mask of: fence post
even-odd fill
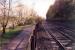
[[[32,36],[31,39],[31,50],[35,50],[35,45],[34,36]]]

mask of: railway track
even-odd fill
[[[72,50],[72,43],[73,39],[68,35],[65,34],[67,33],[63,31],[58,29],[57,27],[56,29],[56,25],[52,25],[51,23],[51,26],[45,23],[44,25],[43,23],[43,26],[45,30],[49,37],[52,37],[53,41],[54,41],[56,46],[57,46],[58,50]],[[53,47],[53,46],[52,45],[52,47]]]
[[[54,23],[51,24],[57,26],[58,26],[64,29],[74,32],[75,30],[72,30],[74,29],[69,26],[68,25],[70,24],[58,22],[54,22]]]
[[[75,35],[74,32],[75,34],[75,29],[73,29],[64,25],[61,23],[53,23],[51,24],[55,26],[54,27],[58,29],[57,32],[59,29],[59,32],[63,33],[67,33],[63,35],[65,35],[69,37],[70,39],[71,37],[71,40],[75,42],[74,37],[75,39]]]

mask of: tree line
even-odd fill
[[[47,20],[71,20],[75,19],[74,17],[75,11],[75,0],[56,0],[54,5],[50,6],[49,10],[48,11],[46,17],[47,15]]]
[[[10,28],[10,25],[13,25],[11,26],[14,30],[14,27],[28,24],[35,24],[38,20],[37,21],[38,18],[41,19],[40,16],[39,18],[36,12],[36,11],[33,10],[33,8],[30,8],[23,4],[19,3],[17,3],[17,5],[13,3],[13,0],[0,0],[0,25],[1,27],[0,28],[2,28],[2,36],[5,34],[6,28]],[[15,7],[15,5],[16,5],[16,6]]]

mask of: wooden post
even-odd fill
[[[34,36],[32,36],[31,39],[31,50],[35,50],[35,45]]]

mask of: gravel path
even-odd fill
[[[13,39],[12,40],[3,50],[24,50],[25,45],[27,44],[30,38],[31,34],[33,31],[35,27],[36,26],[30,26],[32,27],[28,27],[22,30],[22,31],[18,36]]]

